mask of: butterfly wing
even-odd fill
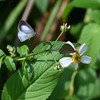
[[[75,51],[72,46],[68,44],[64,44],[60,50],[59,49],[59,53],[64,54],[74,53]]]
[[[30,25],[26,22],[22,20],[19,22],[18,29],[19,33],[18,31],[18,37],[21,42],[22,42],[26,40],[32,38],[30,37],[34,37],[36,33],[34,31]]]
[[[26,40],[31,38],[32,36],[33,38],[33,34],[25,34],[24,32],[20,31],[18,33],[18,37],[21,42],[25,41]]]
[[[19,31],[30,32],[34,32],[34,31],[30,25],[26,22],[22,20],[19,22],[18,29]]]

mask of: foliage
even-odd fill
[[[0,18],[0,96],[1,100],[59,100],[100,100],[100,44],[99,46],[100,40],[100,4],[99,0],[32,0],[34,1],[28,0],[0,0],[0,13],[1,11]],[[69,57],[69,54],[62,54],[59,52],[68,40],[72,41],[76,48],[81,44],[86,43],[88,47],[86,54],[92,58],[91,64],[85,64],[79,63],[79,67],[75,70],[72,64],[66,68],[64,68],[60,65],[59,60],[63,57]],[[20,42],[17,36],[18,30],[18,24],[21,19],[28,22],[30,25],[36,32],[36,36],[24,42]],[[31,9],[25,13],[27,7]],[[70,24],[70,30],[67,32],[69,26]],[[70,50],[68,46],[65,50]],[[25,14],[26,14],[26,20],[25,18]],[[28,5],[30,2],[30,6]],[[82,12],[82,14],[79,13]]]

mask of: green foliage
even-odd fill
[[[97,91],[95,89],[96,75],[95,71],[93,69],[89,68],[86,68],[82,70],[77,74],[75,81],[75,94],[79,100],[81,99],[82,100],[86,100],[90,98],[94,93],[94,91]],[[97,95],[96,92],[95,95]]]
[[[100,40],[100,0],[71,0],[67,2],[69,0],[35,0],[32,5],[31,9],[26,11],[26,8],[30,8],[28,5],[31,0],[12,0],[6,1],[1,0],[0,3],[0,13],[1,11],[0,20],[0,96],[1,100],[100,100],[100,44],[99,46]],[[58,36],[60,29],[61,23],[67,25],[66,22],[71,26],[70,30],[67,35],[66,33],[62,36],[61,40],[67,41],[69,40],[74,42],[75,47],[81,44],[85,43],[88,45],[88,49],[85,54],[89,56],[93,59],[89,65],[80,63],[78,68],[79,69],[75,70],[73,66],[70,66],[66,68],[62,68],[59,63],[59,60],[63,57],[70,57],[66,54],[60,54],[59,51],[61,47],[66,43],[64,42],[60,42],[56,41],[52,42],[52,39],[57,38],[57,41],[60,36]],[[17,38],[18,24],[21,18],[26,21],[32,26],[35,30],[37,34],[34,41],[27,40],[26,42],[20,43]],[[29,18],[23,19],[23,15]],[[73,79],[73,74],[77,71],[77,72]],[[25,9],[26,15],[23,14]],[[44,41],[43,44],[39,42]],[[45,42],[46,39],[49,42]],[[52,34],[49,34],[49,30],[50,32]],[[79,13],[82,11],[82,14]],[[55,25],[54,27],[51,25]],[[49,38],[50,36],[51,40]]]
[[[5,54],[0,48],[0,67],[1,69],[2,62]]]
[[[0,57],[4,55],[5,54],[0,48]]]
[[[20,47],[17,47],[17,52],[21,55],[19,56],[24,56],[28,54],[29,50],[29,48],[25,45],[24,45]]]
[[[100,8],[100,4],[99,0],[73,0],[72,3],[75,7],[86,8]]]
[[[0,57],[0,67],[1,69],[2,62],[4,57]]]
[[[95,22],[100,24],[100,19],[99,21],[100,17],[100,10],[98,9],[88,9],[87,12],[88,20],[91,21]]]
[[[31,68],[31,72],[29,71],[27,71],[28,73],[33,73],[33,77],[32,75],[30,81],[23,72],[23,68],[22,68],[13,74],[9,79],[5,85],[2,94],[2,100],[11,100],[24,99],[29,100],[27,99],[34,100],[40,100],[38,99],[45,100],[50,95],[53,90],[62,71],[54,70],[55,65],[56,67],[55,60],[58,60],[62,56],[58,51],[61,47],[64,44],[60,42],[54,43],[56,44],[51,43],[52,46],[53,44],[52,50],[56,50],[55,51],[51,51],[45,52],[41,54],[39,54],[35,56],[29,61],[28,62],[25,70],[30,67]],[[43,43],[39,45],[32,51],[35,52],[40,52],[44,50],[46,50],[51,47],[50,46],[48,43]],[[29,78],[31,76],[32,74],[29,74]],[[43,47],[42,48],[42,49],[39,48]]]
[[[79,41],[79,42],[84,43],[86,43],[88,45],[88,49],[90,50],[86,51],[88,52],[86,53],[92,57],[92,61],[90,65],[93,67],[95,67],[95,64],[97,59],[96,59],[98,54],[99,54],[100,49],[100,45],[98,44],[100,41],[100,24],[94,23],[90,23],[84,27],[81,34]]]
[[[60,77],[56,87],[55,88],[48,100],[61,100],[67,95],[68,97],[69,93],[69,90],[70,82],[72,74],[74,71],[75,70],[71,67],[72,68],[68,67],[70,68],[65,68],[67,69],[63,71],[65,72],[63,72],[61,77]],[[59,92],[58,93],[58,91],[59,91]]]
[[[16,67],[13,59],[11,58],[13,57],[7,56],[6,57],[4,60],[5,63],[7,67],[10,71],[15,70],[16,70]]]

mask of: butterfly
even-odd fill
[[[21,42],[22,42],[35,36],[36,35],[36,31],[35,33],[34,31],[30,25],[26,22],[22,20],[21,20],[18,25],[18,29],[19,33],[18,31],[18,37]]]
[[[68,44],[64,44],[59,51],[59,53],[63,54],[67,54],[76,52],[72,46]]]

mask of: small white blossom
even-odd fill
[[[91,62],[91,59],[92,61],[91,57],[83,55],[87,50],[88,47],[87,46],[85,43],[81,45],[79,49],[77,50],[73,44],[69,41],[65,43],[68,44],[76,51],[74,53],[70,53],[71,57],[64,57],[59,60],[60,65],[63,67],[67,67],[72,64],[75,68],[76,70],[78,67],[78,63],[83,62],[81,63],[88,64]]]
[[[66,32],[69,28],[70,30],[70,25],[67,26],[67,23],[60,26],[61,33],[62,31],[63,33]]]

